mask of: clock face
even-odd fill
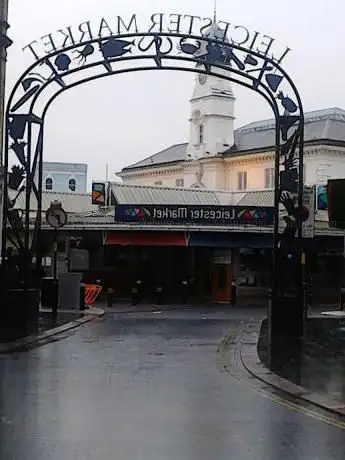
[[[202,86],[203,85],[205,84],[207,80],[207,76],[204,74],[199,74],[199,82]]]

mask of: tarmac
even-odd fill
[[[267,326],[262,319],[266,311],[262,308],[252,309],[256,318],[244,323],[242,328],[240,340],[240,357],[242,364],[249,374],[261,381],[291,396],[341,416],[345,416],[345,313],[333,310],[322,311],[323,306],[311,310],[308,329],[308,335],[296,355],[292,348],[287,357],[287,350],[282,348],[281,366],[272,369],[267,354],[267,347],[265,343],[265,335],[267,331]],[[105,308],[103,303],[99,303],[83,312],[75,311],[59,311],[58,317],[53,321],[49,310],[40,310],[40,329],[38,333],[9,342],[0,344],[0,354],[23,351],[55,341],[65,337],[65,333],[86,323],[100,318],[107,313],[114,314],[120,318],[124,315],[136,313],[140,314],[151,313],[159,314],[163,312],[183,310],[193,312],[196,307],[192,305],[164,305],[142,304],[135,305],[119,304],[109,308]],[[213,306],[206,306],[205,312],[212,311]],[[224,310],[234,307],[223,306]]]

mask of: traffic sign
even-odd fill
[[[46,220],[49,225],[55,229],[58,229],[66,225],[67,221],[67,214],[63,208],[60,202],[52,202],[50,206],[46,212]]]

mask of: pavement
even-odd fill
[[[25,336],[19,335],[10,339],[4,339],[0,344],[0,354],[21,350],[24,351],[33,347],[43,345],[53,340],[58,340],[61,334],[67,331],[75,328],[83,324],[102,316],[104,313],[104,309],[91,307],[83,311],[71,310],[59,310],[57,316],[53,317],[51,310],[44,309],[40,309],[39,316],[39,321],[37,331]]]
[[[250,326],[250,330],[245,330],[243,334],[245,338],[241,350],[241,359],[246,369],[254,376],[263,382],[273,386],[280,390],[285,392],[292,396],[313,404],[326,410],[344,416],[345,412],[345,318],[333,314],[323,318],[323,313],[311,316],[307,322],[305,340],[287,343],[282,341],[276,345],[276,350],[273,357],[268,345],[267,334],[267,322]]]
[[[92,321],[65,333],[61,339],[23,353],[0,356],[0,459],[66,460],[108,460],[114,458],[125,460],[179,460],[226,460],[233,458],[244,460],[313,460],[324,459],[341,460],[345,458],[344,419],[307,405],[251,377],[242,364],[241,353],[246,342],[253,342],[254,335],[250,331],[260,325],[265,311],[258,309],[216,309],[202,308],[196,309],[125,313],[109,312],[97,321]]]

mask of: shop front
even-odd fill
[[[219,201],[244,202],[230,195],[225,198],[209,190],[133,186],[115,184],[112,188],[111,205],[106,209],[83,210],[91,198],[85,195],[80,202],[75,203],[75,196],[67,197],[48,195],[44,201],[60,200],[68,214],[68,224],[58,232],[58,272],[81,270],[80,266],[72,263],[70,249],[74,245],[88,252],[89,266],[82,270],[85,283],[102,283],[104,294],[111,288],[114,299],[129,301],[133,287],[139,285],[143,301],[154,302],[157,298],[157,292],[162,292],[165,302],[180,302],[187,294],[191,302],[214,302],[229,303],[233,300],[231,287],[234,282],[237,288],[237,303],[248,304],[248,296],[256,300],[260,298],[266,303],[272,267],[272,236],[273,208],[265,206],[222,206]],[[315,236],[304,241],[308,269],[315,279],[315,290],[322,291],[332,284],[332,291],[338,293],[339,275],[342,271],[343,234],[328,228],[327,221],[317,223]],[[52,254],[54,231],[46,224],[41,240],[41,250],[44,257],[44,270],[48,277],[52,269]],[[249,203],[259,202],[247,192]]]
[[[187,291],[189,302],[200,302],[231,303],[232,297],[232,281],[240,280],[241,268],[241,258],[240,247],[266,247],[269,253],[272,242],[271,235],[243,233],[207,231],[176,232],[172,230],[168,231],[138,230],[131,231],[108,231],[104,239],[104,271],[102,277],[108,287],[112,289],[116,298],[124,299],[128,297],[133,286],[139,285],[142,298],[149,302],[154,300],[161,287],[166,302],[181,302]]]

